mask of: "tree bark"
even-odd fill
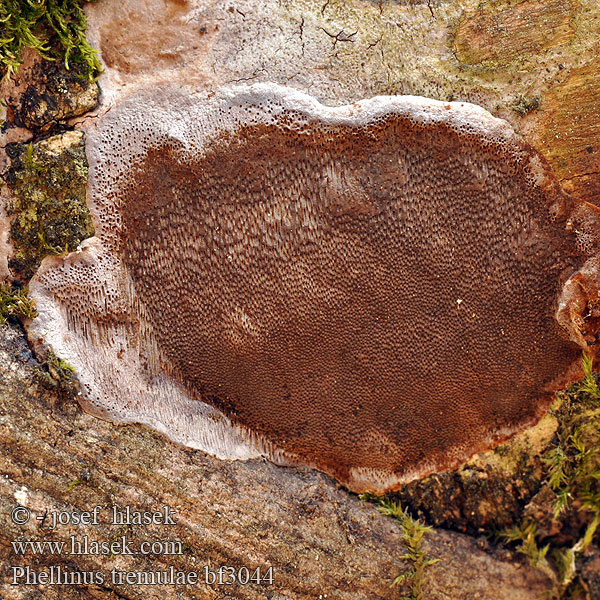
[[[83,413],[55,367],[40,364],[30,352],[19,324],[0,326],[1,467],[0,492],[0,536],[1,598],[199,598],[203,599],[398,598],[403,594],[391,582],[411,567],[401,523],[384,516],[325,475],[306,469],[281,468],[262,461],[224,462],[173,444],[157,434],[139,426],[116,426]],[[137,85],[158,85],[167,78],[181,78],[208,88],[235,83],[269,81],[300,88],[327,104],[341,104],[377,94],[408,94],[474,102],[507,120],[549,160],[567,193],[592,204],[600,202],[600,62],[600,10],[595,0],[526,0],[521,2],[349,0],[240,1],[233,5],[214,1],[104,0],[88,7],[90,39],[100,51],[107,71],[99,81],[104,98],[98,110],[106,110]],[[494,548],[488,541],[438,529],[425,536],[426,557],[440,560],[426,569],[424,599],[517,599],[545,598],[551,582],[514,553]],[[26,141],[82,124],[93,116],[58,110],[45,120],[40,106],[27,105],[27,77],[40,77],[33,67],[22,69],[19,82],[3,82],[3,97],[10,100],[3,142]],[[145,573],[169,570],[212,574],[222,565],[264,574],[273,567],[273,584],[160,586],[119,583],[111,580],[111,571]],[[73,540],[125,541],[138,550],[143,541],[180,541],[179,554],[131,555],[16,554],[12,541],[69,541]],[[105,581],[92,585],[23,585],[11,585],[15,567],[27,567],[36,572],[99,572]],[[174,525],[113,525],[108,521],[113,506],[139,511],[174,510]],[[98,505],[99,525],[69,524],[49,529],[53,513],[93,510]],[[31,510],[30,520],[22,526],[11,521],[11,512],[19,505]],[[0,277],[5,276],[7,262],[0,257]],[[27,110],[43,122],[24,116]],[[3,152],[0,168],[9,164]],[[37,102],[53,103],[41,95]],[[58,85],[54,101],[63,93]]]

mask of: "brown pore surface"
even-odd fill
[[[528,168],[528,155],[439,123],[425,127],[396,114],[365,128],[311,123],[299,131],[277,124],[243,126],[191,162],[181,163],[175,142],[157,143],[124,184],[129,205],[123,212],[122,255],[144,313],[150,318],[165,368],[197,397],[220,409],[277,457],[316,466],[349,483],[352,468],[410,477],[411,473],[450,467],[535,419],[548,405],[552,383],[581,353],[554,321],[557,291],[583,260],[565,229],[565,216],[549,217],[550,192],[537,186]]]

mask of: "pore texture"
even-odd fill
[[[222,91],[210,97],[184,91],[139,92],[107,113],[89,134],[90,204],[97,233],[77,254],[46,260],[31,288],[41,314],[30,327],[78,369],[87,409],[116,421],[143,421],[179,441],[225,457],[240,458],[264,454],[281,463],[317,466],[356,490],[384,490],[414,477],[453,466],[538,419],[581,351],[555,319],[561,287],[583,265],[586,240],[571,233],[570,207],[543,160],[503,123],[474,105],[404,97],[382,97],[339,108],[327,108],[299,92],[263,85]]]

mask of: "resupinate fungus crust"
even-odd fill
[[[593,354],[599,317],[597,216],[593,207],[573,204],[562,191],[546,162],[503,121],[474,105],[410,97],[379,97],[332,109],[295,90],[270,84],[225,89],[209,94],[170,83],[159,89],[137,91],[107,112],[88,128],[89,204],[97,234],[68,256],[46,258],[30,286],[40,315],[28,325],[31,338],[47,345],[77,369],[86,410],[113,421],[145,423],[178,442],[230,460],[266,456],[279,464],[312,466],[331,474],[355,491],[385,491],[416,477],[455,466],[532,423],[547,409],[553,391],[577,378],[581,348]]]

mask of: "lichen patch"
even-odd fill
[[[65,253],[76,249],[80,242],[93,235],[94,229],[86,203],[86,188],[88,168],[84,150],[83,135],[82,131],[71,131],[36,142],[13,144],[7,149],[13,163],[7,177],[14,196],[8,201],[7,211],[10,218],[10,234],[15,251],[10,262],[10,268],[24,280],[28,280],[36,271],[45,255]]]

